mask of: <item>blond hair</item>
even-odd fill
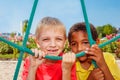
[[[56,30],[62,30],[64,33],[66,39],[66,31],[65,27],[61,21],[56,18],[50,17],[44,17],[40,22],[37,27],[36,30],[35,35],[37,40],[38,39],[39,39],[40,34],[44,28],[45,29],[47,30],[48,29],[56,29],[54,30],[58,29]]]

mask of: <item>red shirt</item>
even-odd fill
[[[62,80],[62,69],[61,65],[62,61],[60,60],[59,59],[56,63],[48,65],[44,64],[41,64],[38,68],[36,74],[36,80]],[[26,58],[24,63],[22,75],[22,80],[26,80],[28,74],[29,64],[30,66],[29,58]],[[72,69],[72,75],[71,73],[72,80],[76,80],[76,71],[75,64]]]

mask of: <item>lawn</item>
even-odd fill
[[[13,54],[0,54],[0,60],[16,60],[19,56],[19,55],[18,53],[15,57]],[[24,60],[25,56],[25,54],[23,57]]]

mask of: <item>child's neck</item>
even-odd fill
[[[80,62],[83,69],[84,68],[86,70],[88,70],[91,65],[91,61],[89,60],[87,60],[83,62]]]

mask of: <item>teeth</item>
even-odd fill
[[[58,51],[56,50],[47,50],[50,51]]]

